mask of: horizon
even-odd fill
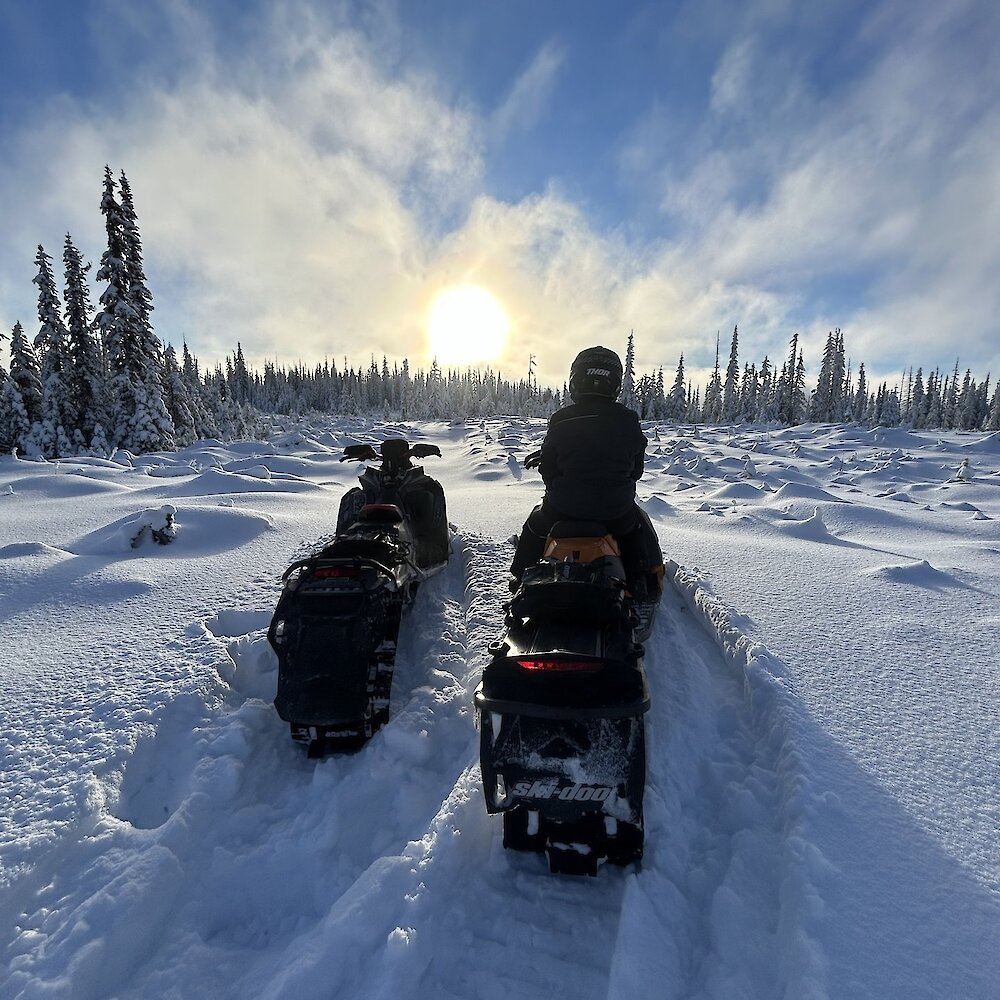
[[[214,367],[241,346],[252,368],[272,357],[382,357],[429,369],[434,334],[427,329],[433,304],[449,289],[482,288],[501,307],[506,324],[492,356],[464,364],[439,357],[440,368],[525,372],[533,355],[539,384],[559,387],[577,350],[600,341],[624,355],[630,329],[636,332],[636,375],[674,371],[682,352],[690,380],[703,386],[714,364],[714,333],[725,360],[733,325],[740,329],[740,364],[782,359],[798,332],[812,381],[828,331],[841,328],[855,369],[863,361],[872,381],[896,384],[909,368],[973,371],[977,381],[1000,372],[996,179],[1000,174],[1000,76],[989,55],[1000,12],[983,2],[809,5],[765,1],[700,8],[688,3],[578,4],[571,22],[555,7],[442,2],[421,10],[389,2],[250,4],[219,0],[207,12],[166,0],[134,10],[118,0],[95,0],[44,12],[8,4],[0,13],[11,56],[0,70],[0,124],[9,140],[0,178],[8,235],[0,251],[0,323],[35,330],[34,253],[40,242],[58,263],[66,231],[95,266],[104,248],[100,196],[104,163],[127,174],[134,192],[159,337]],[[464,313],[437,340],[456,356],[479,347],[482,314]]]

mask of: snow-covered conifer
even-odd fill
[[[193,443],[198,438],[196,421],[192,411],[190,392],[177,362],[176,353],[172,345],[168,345],[165,352],[165,368],[166,386],[165,401],[173,424],[175,444],[179,447],[185,447]]]
[[[738,404],[737,385],[739,376],[738,357],[738,327],[734,326],[731,343],[731,347],[724,385],[722,405],[722,418],[725,423],[732,423],[738,418]]]
[[[68,342],[68,331],[63,320],[60,302],[51,265],[52,259],[39,244],[35,260],[38,271],[32,282],[38,287],[38,313],[40,328],[33,342],[39,359],[42,394],[42,409],[37,436],[39,445],[46,457],[65,457],[75,450],[70,441],[78,422],[78,415],[72,402],[69,390],[69,381],[72,365]]]
[[[986,429],[990,431],[1000,431],[1000,380],[998,380],[998,384],[994,391],[990,405]]]
[[[93,335],[92,309],[86,275],[90,267],[67,234],[65,239],[63,259],[65,279],[64,296],[68,342],[69,369],[66,375],[66,385],[69,402],[74,414],[74,440],[77,451],[90,450],[100,454],[99,441],[95,446],[94,437],[96,425],[106,423],[104,370],[99,346]]]
[[[627,342],[626,354],[623,375],[620,401],[625,406],[631,409],[636,409],[635,359],[634,354],[634,331],[630,331]]]
[[[4,410],[7,427],[2,433],[6,441],[25,452],[33,454],[40,452],[36,432],[42,413],[42,390],[37,359],[20,323],[16,322],[12,330],[10,350],[10,371],[4,385]]]
[[[717,333],[715,366],[706,389],[702,415],[703,423],[718,423],[722,417],[722,381],[720,373],[719,356],[719,338]]]
[[[94,323],[99,329],[107,362],[109,380],[108,391],[110,427],[106,428],[114,447],[131,445],[129,422],[135,411],[134,386],[144,370],[138,363],[139,353],[135,310],[130,301],[123,219],[120,205],[115,196],[115,187],[110,168],[106,165],[101,210],[104,215],[108,246],[103,254],[96,277],[105,286],[99,298],[101,306]]]

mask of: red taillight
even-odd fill
[[[360,570],[353,567],[322,567],[316,569],[313,575],[317,578],[352,578],[360,575]]]
[[[561,658],[534,658],[530,659],[516,659],[516,663],[525,670],[576,672],[595,672],[603,666],[603,661],[594,659],[584,660]]]

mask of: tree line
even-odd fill
[[[670,389],[665,385],[663,369],[636,378],[634,360],[634,334],[628,335],[622,400],[645,419],[710,424],[769,423],[792,425],[808,422],[831,423],[849,422],[886,426],[906,425],[914,429],[1000,430],[1000,384],[990,394],[990,375],[978,383],[969,369],[961,376],[958,360],[952,373],[944,374],[937,368],[924,377],[923,368],[904,372],[899,385],[870,384],[862,362],[854,375],[846,355],[843,334],[839,328],[828,333],[815,389],[807,390],[804,358],[797,332],[791,339],[789,352],[779,371],[767,355],[760,364],[748,363],[739,368],[738,326],[733,329],[728,363],[723,377],[717,340],[715,367],[703,392],[685,377],[685,361],[682,353]]]
[[[411,371],[408,360],[390,366],[386,358],[357,369],[328,360],[314,366],[265,363],[259,372],[246,364],[241,345],[212,371],[203,371],[185,342],[179,358],[172,344],[163,345],[152,327],[153,304],[144,269],[142,244],[131,187],[123,170],[117,182],[106,166],[101,207],[108,241],[95,276],[103,290],[94,309],[88,282],[90,267],[67,233],[63,249],[63,292],[61,300],[50,256],[40,244],[35,257],[39,329],[31,339],[18,321],[10,334],[10,371],[0,368],[0,450],[49,459],[86,455],[106,456],[119,447],[135,453],[182,448],[200,439],[260,436],[266,433],[269,415],[301,415],[315,411],[403,419],[448,419],[502,415],[544,418],[569,399],[568,388],[539,387],[530,367],[525,378],[509,381],[491,369],[441,370],[435,360],[428,371]],[[954,372],[905,373],[899,386],[869,385],[863,363],[853,375],[840,329],[829,332],[815,389],[807,392],[804,357],[796,333],[780,369],[768,358],[739,367],[738,328],[734,326],[728,363],[723,376],[717,339],[715,367],[703,391],[686,378],[683,354],[669,389],[662,370],[636,377],[633,333],[627,339],[622,401],[646,419],[698,424],[853,422],[923,428],[1000,430],[1000,388],[989,395],[990,376],[978,383],[969,369],[961,379],[957,361]]]

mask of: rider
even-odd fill
[[[542,557],[546,537],[553,524],[561,520],[598,521],[618,540],[632,591],[645,591],[662,573],[662,556],[652,527],[635,504],[636,482],[642,476],[646,443],[636,412],[617,402],[622,386],[623,369],[619,356],[611,350],[598,345],[580,352],[572,363],[568,388],[573,402],[551,416],[538,463],[545,486],[544,498],[525,521],[511,567],[512,588],[517,586],[525,569]]]

